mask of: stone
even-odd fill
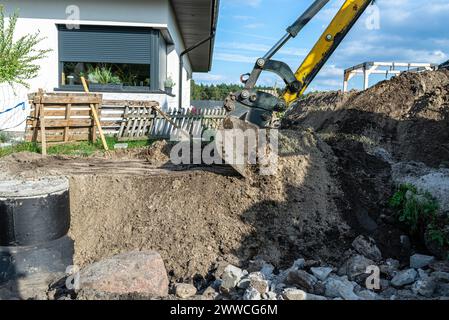
[[[329,277],[325,282],[325,288],[326,286],[325,294],[327,297],[334,298],[341,298],[345,300],[361,300],[354,292],[354,284],[347,279],[347,277]]]
[[[391,278],[394,277],[395,273],[397,273],[398,270],[400,266],[400,262],[398,260],[392,259],[391,260],[390,258],[386,260],[385,263],[380,266],[380,272],[384,274]]]
[[[152,251],[134,251],[117,255],[90,265],[80,271],[80,289],[90,289],[101,292],[119,294],[138,293],[156,297],[166,297],[168,294],[168,288],[169,284],[167,274],[164,263],[159,253]]]
[[[282,292],[282,296],[285,300],[294,301],[303,301],[307,299],[307,293],[302,290],[293,288],[287,288]]]
[[[381,290],[385,290],[389,288],[390,286],[390,281],[389,281],[385,279],[381,279],[380,282],[380,284]]]
[[[398,272],[395,276],[391,281],[391,284],[396,287],[401,287],[410,284],[414,283],[416,279],[418,274],[416,270],[414,269],[409,269]]]
[[[181,283],[179,283],[175,285],[175,292],[176,296],[182,299],[186,299],[195,296],[197,292],[197,290],[193,285],[189,284]]]
[[[429,265],[431,269],[432,269],[435,271],[448,272],[449,274],[449,261],[435,261]]]
[[[307,301],[322,301],[329,300],[324,296],[318,295],[307,293],[306,298]]]
[[[350,281],[357,280],[363,280],[369,276],[366,272],[368,266],[375,265],[375,262],[361,255],[355,255],[347,260],[343,266],[339,269],[338,273],[340,276],[347,275]]]
[[[322,281],[325,281],[329,275],[330,275],[333,270],[332,268],[326,267],[312,267],[310,270],[314,276],[318,279]]]
[[[353,248],[360,254],[369,259],[375,261],[379,262],[378,261],[382,260],[382,256],[381,252],[372,238],[368,238],[364,236],[358,236],[352,243]]]
[[[226,289],[230,289],[235,288],[243,276],[243,270],[239,268],[232,265],[228,265],[224,270],[222,276],[222,282],[221,287]]]
[[[431,277],[440,282],[442,282],[449,283],[449,273],[445,272],[436,271],[431,274]]]
[[[269,290],[269,286],[267,281],[265,280],[260,279],[256,278],[250,278],[250,283],[249,287],[256,289],[260,294],[267,293]]]
[[[312,275],[302,270],[293,270],[288,273],[287,279],[287,283],[298,286],[299,288],[303,289],[308,292],[312,292],[314,290],[314,286],[317,282],[317,279]]]
[[[412,287],[412,290],[414,294],[419,294],[425,297],[430,298],[434,293],[436,289],[436,283],[433,278],[429,278],[427,279],[419,280],[414,283]]]
[[[358,293],[358,296],[364,300],[374,301],[376,300],[380,300],[380,299],[379,295],[374,292],[370,290],[363,290]]]
[[[449,284],[445,283],[439,283],[437,287],[437,292],[438,296],[440,296],[449,297]]]
[[[212,287],[210,286],[203,292],[202,296],[202,300],[215,300],[218,295],[219,295],[216,290]]]
[[[396,299],[399,300],[418,300],[419,297],[410,290],[398,290]]]
[[[321,264],[320,261],[312,260],[307,260],[305,263],[303,268],[305,269],[309,269],[313,267],[320,267]]]
[[[250,278],[246,277],[244,278],[242,278],[237,285],[238,288],[241,289],[247,289],[250,285],[251,281]]]
[[[270,292],[272,291],[265,293],[262,295],[262,299],[265,300],[273,300],[271,301],[277,300],[277,296],[275,292]]]
[[[263,275],[264,279],[269,280],[273,278],[273,276],[274,266],[266,263],[266,264],[263,265],[260,271],[261,274]]]
[[[293,263],[292,268],[293,269],[297,270],[299,269],[303,269],[305,267],[305,263],[306,263],[305,259],[301,259],[303,258],[299,259],[298,259]]]
[[[243,296],[243,300],[250,301],[262,300],[261,299],[261,294],[256,289],[249,287],[245,292]]]
[[[418,269],[427,267],[428,266],[433,262],[435,261],[435,257],[426,255],[418,254],[416,254],[410,257],[410,268]]]
[[[313,293],[317,295],[325,295],[325,286],[324,282],[320,281],[319,281],[315,284],[314,288]]]

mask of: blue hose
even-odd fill
[[[22,110],[25,110],[25,102],[22,102],[13,107],[5,110],[1,112],[0,111],[0,116],[4,114],[17,108],[22,107]]]

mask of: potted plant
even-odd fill
[[[165,92],[170,95],[174,94],[173,93],[173,87],[176,85],[171,76],[169,76],[164,82]]]
[[[90,86],[93,91],[98,90],[120,90],[123,88],[123,84],[121,80],[118,76],[114,75],[111,68],[103,67],[96,67],[94,68],[90,67],[88,71],[88,78]]]

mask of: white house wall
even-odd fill
[[[50,0],[29,1],[19,0],[5,1],[6,12],[10,14],[18,7],[20,16],[16,30],[16,38],[39,30],[42,36],[46,38],[41,44],[41,48],[49,48],[53,50],[46,58],[40,61],[41,69],[39,76],[29,81],[32,91],[42,88],[47,91],[52,91],[58,87],[58,37],[57,24],[67,23],[66,7],[76,5],[80,10],[80,17],[79,24],[94,25],[127,26],[167,28],[175,44],[169,47],[167,58],[167,76],[171,76],[176,84],[174,91],[176,98],[161,94],[106,93],[102,93],[105,99],[125,99],[132,100],[149,99],[159,101],[162,107],[176,107],[178,103],[179,80],[179,55],[185,48],[176,21],[175,17],[168,0],[121,0],[103,1],[73,0],[68,1]],[[183,95],[182,99],[184,108],[190,106],[190,83],[187,79],[187,75],[192,73],[190,63],[186,57],[184,61],[183,84]],[[79,21],[69,21],[70,25]]]

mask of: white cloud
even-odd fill
[[[215,55],[215,60],[222,61],[237,63],[253,63],[256,61],[257,57],[248,55],[241,54],[229,53],[217,52]]]
[[[226,76],[219,74],[200,73],[195,73],[193,76],[193,77],[195,81],[214,82],[221,81],[219,82],[224,82],[227,78]]]

